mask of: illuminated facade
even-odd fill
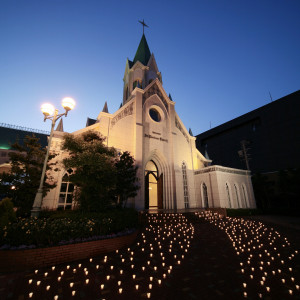
[[[182,122],[175,110],[175,103],[166,93],[162,84],[162,76],[158,69],[154,56],[150,51],[145,36],[143,35],[133,61],[127,59],[124,77],[123,99],[122,106],[114,113],[109,113],[106,104],[95,121],[88,119],[87,127],[73,133],[75,135],[79,135],[86,131],[93,130],[101,133],[106,139],[106,145],[124,151],[129,151],[134,158],[138,167],[138,174],[140,189],[137,196],[129,201],[128,204],[140,210],[145,209],[173,209],[213,207],[255,207],[255,203],[250,175],[248,171],[215,166],[210,166],[211,161],[203,156],[197,149],[195,145],[196,138],[191,135]],[[51,190],[43,202],[43,207],[52,208],[70,208],[70,193],[65,170],[56,173],[58,184],[56,189]],[[61,160],[66,154],[60,151],[61,139],[64,133],[56,130],[51,148],[59,152]]]

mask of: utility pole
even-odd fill
[[[249,163],[250,157],[248,156],[250,156],[247,152],[250,148],[245,147],[250,143],[250,142],[246,140],[242,140],[241,143],[241,145],[242,149],[238,151],[238,155],[244,160],[245,160],[247,170],[250,171]]]

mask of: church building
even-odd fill
[[[132,62],[127,59],[124,74],[123,101],[121,106],[115,113],[109,113],[107,103],[99,114],[96,120],[88,119],[86,127],[71,134],[78,135],[90,130],[99,132],[106,138],[105,142],[108,147],[115,147],[119,152],[128,151],[133,156],[138,167],[138,176],[140,188],[136,197],[128,200],[127,205],[134,207],[139,210],[148,209],[219,208],[256,208],[251,180],[251,176],[249,171],[213,165],[211,160],[198,151],[195,144],[196,138],[185,127],[175,109],[175,103],[165,91],[162,82],[162,75],[157,66],[154,54],[150,50],[144,33]],[[71,209],[73,205],[72,196],[74,189],[73,185],[68,182],[68,174],[66,170],[60,170],[53,176],[57,181],[57,187],[49,192],[43,200],[42,208],[55,209]],[[58,160],[68,155],[59,149],[64,134],[61,122],[54,134],[50,150],[58,152]]]

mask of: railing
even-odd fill
[[[50,132],[48,131],[37,129],[30,128],[16,125],[13,125],[5,123],[0,123],[0,127],[4,127],[7,128],[20,130],[30,132],[38,133],[43,134],[50,135]]]

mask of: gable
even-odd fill
[[[161,84],[157,78],[155,81],[148,85],[144,91],[143,98],[143,104],[145,103],[146,99],[147,99],[151,96],[156,94],[161,100],[165,106],[167,111],[169,110],[168,108],[168,104],[170,103],[174,104],[174,102],[171,102],[168,98],[165,92],[161,86]]]

